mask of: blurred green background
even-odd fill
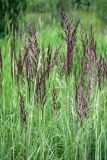
[[[8,33],[9,32],[15,30],[13,29],[17,30],[21,23],[24,22],[24,24],[29,23],[34,23],[34,17],[35,19],[35,23],[37,23],[36,17],[37,18],[39,18],[39,22],[42,23],[41,20],[41,16],[45,15],[44,16],[44,22],[46,18],[47,19],[45,24],[47,24],[48,20],[52,18],[54,17],[55,22],[56,21],[58,20],[59,22],[59,12],[61,7],[63,7],[66,11],[67,12],[71,13],[71,12],[78,17],[85,19],[84,24],[86,20],[86,24],[89,23],[91,24],[92,21],[93,25],[99,26],[99,23],[101,26],[105,26],[106,25],[107,17],[107,0],[22,0],[0,0],[0,34],[3,35]],[[46,16],[45,17],[46,14],[50,16],[50,18],[49,17],[45,18]]]

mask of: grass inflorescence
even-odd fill
[[[66,160],[98,160],[107,159],[107,149],[106,145],[107,137],[107,130],[106,132],[107,124],[106,116],[107,110],[106,106],[107,104],[107,93],[106,89],[107,73],[107,63],[106,56],[98,51],[98,47],[99,45],[94,34],[92,27],[89,31],[86,31],[82,25],[80,20],[75,21],[72,16],[71,20],[65,13],[63,9],[61,11],[61,17],[62,37],[56,46],[51,43],[51,38],[48,45],[46,47],[45,39],[40,46],[40,40],[36,29],[30,25],[29,28],[29,32],[19,34],[19,36],[14,35],[14,38],[9,39],[6,44],[0,46],[0,92],[1,98],[0,102],[1,106],[0,111],[0,160],[19,160],[23,159],[30,160],[59,160],[57,159]]]

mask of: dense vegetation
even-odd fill
[[[53,12],[44,11],[44,1],[36,0],[35,9],[37,2],[42,9],[37,12],[31,13],[28,8],[26,16],[23,16],[24,21],[17,32],[8,32],[8,34],[0,39],[0,110],[0,159],[3,160],[79,160],[106,160],[107,158],[107,107],[107,46],[107,36],[101,21],[95,16],[95,12],[90,13],[85,5],[82,0],[73,1],[73,5],[77,8],[72,10],[73,14],[65,8],[66,12],[58,6],[60,14],[57,11],[54,16]],[[47,8],[51,6],[55,10],[56,3],[51,1],[47,3]],[[61,4],[66,2],[58,0]],[[65,5],[69,5],[68,1]],[[33,0],[29,3],[34,2]]]
[[[106,11],[107,4],[106,0],[98,0],[100,1],[94,0],[95,1],[89,0],[65,0],[56,0],[52,1],[48,0],[29,0],[31,1],[26,0],[20,1],[22,0],[1,0],[0,3],[0,20],[1,18],[0,27],[0,34],[6,34],[10,32],[8,31],[12,31],[18,29],[19,25],[19,23],[21,20],[23,16],[23,14],[26,10],[26,14],[28,12],[48,12],[52,12],[53,14],[58,11],[61,7],[64,7],[65,10],[70,11],[70,10],[76,8],[74,9],[90,10],[96,13],[97,16],[104,21],[106,21],[107,20]]]
[[[27,5],[27,1],[25,0],[21,1],[23,0],[0,0],[0,34],[2,33],[6,33],[10,31],[8,30],[13,30],[14,28],[18,28],[19,19],[20,19],[22,14],[26,9]]]

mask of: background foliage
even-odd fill
[[[18,26],[19,20],[19,19],[21,20],[23,14],[26,10],[26,13],[37,12],[43,13],[46,12],[50,12],[53,14],[57,13],[58,9],[63,6],[65,10],[71,10],[75,9],[91,11],[96,12],[94,13],[98,16],[97,17],[104,21],[106,21],[107,19],[107,10],[106,12],[107,5],[107,1],[105,0],[98,0],[100,1],[94,0],[93,1],[91,0],[54,0],[55,1],[47,0],[29,0],[31,1],[25,0],[4,0],[0,0],[0,33],[5,33],[8,31],[13,29],[13,28],[17,29],[19,25]]]
[[[107,1],[105,0],[97,0],[99,1],[96,0],[95,3],[95,8],[96,14],[99,18],[105,22],[107,21]]]
[[[2,33],[6,32],[11,29],[12,31],[12,28],[16,28],[18,27],[18,23],[21,15],[26,9],[27,5],[27,1],[25,0],[21,1],[23,0],[0,0],[0,33]]]

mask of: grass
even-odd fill
[[[82,125],[80,122],[76,107],[75,92],[75,82],[78,86],[81,74],[81,60],[83,53],[80,37],[81,38],[79,33],[77,36],[77,43],[74,50],[73,65],[72,63],[73,70],[67,79],[63,64],[64,60],[62,55],[66,55],[66,41],[60,36],[63,32],[58,21],[52,21],[47,18],[41,19],[41,14],[37,21],[37,28],[40,32],[38,40],[39,47],[42,51],[42,43],[45,49],[46,54],[48,47],[49,42],[52,47],[52,51],[51,56],[54,57],[55,49],[62,44],[58,57],[58,62],[56,62],[51,72],[49,72],[49,78],[46,78],[46,100],[44,104],[39,101],[38,104],[35,101],[35,90],[37,79],[34,84],[31,84],[30,101],[29,98],[29,87],[28,82],[25,75],[26,68],[24,68],[23,74],[18,84],[17,81],[17,75],[14,76],[13,82],[12,83],[11,70],[11,42],[13,42],[13,37],[14,36],[10,35],[0,40],[1,50],[2,48],[3,70],[2,77],[3,77],[1,94],[0,103],[0,160],[107,160],[107,143],[106,145],[107,138],[107,106],[107,83],[106,78],[101,84],[101,89],[96,85],[91,101],[89,113],[88,117],[82,116]],[[96,50],[98,59],[101,55],[106,58],[106,40],[104,36],[100,33],[95,32],[95,38],[97,46]],[[21,46],[24,55],[23,43],[19,41],[17,35],[16,39],[16,43],[15,54],[18,59],[19,51],[19,46]],[[22,104],[20,96],[23,96],[24,100],[24,106],[23,111],[26,115],[25,120],[23,119],[21,110]],[[78,77],[77,81],[75,81],[75,76],[74,72],[77,67]],[[76,54],[78,50],[79,59],[77,63],[76,59]],[[83,22],[86,27],[85,19],[86,14],[83,18]],[[17,64],[15,67],[17,71]],[[96,27],[93,29],[98,30]],[[84,15],[81,13],[82,17]],[[44,92],[42,90],[41,94]],[[40,73],[42,72],[40,69]]]

